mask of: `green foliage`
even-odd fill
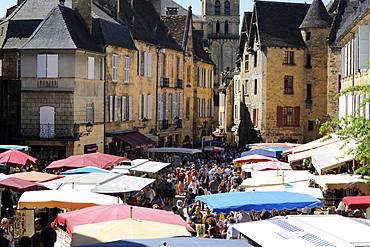
[[[366,119],[365,117],[359,116],[359,114],[354,114],[354,116],[348,116],[343,118],[337,119],[333,119],[323,124],[320,129],[320,134],[326,135],[329,140],[334,132],[336,135],[346,137],[346,144],[351,140],[355,140],[357,145],[354,147],[347,150],[345,154],[348,155],[355,155],[355,159],[365,166],[356,170],[357,174],[366,175],[370,175],[370,163],[368,158],[370,157],[370,119]],[[359,92],[370,93],[370,85],[365,85],[361,86],[354,86],[342,91],[340,94],[336,95],[334,99],[351,92]],[[363,101],[359,108],[364,106],[368,102],[370,102],[370,97],[366,97]],[[359,113],[360,109],[356,109],[356,113]]]

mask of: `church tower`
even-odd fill
[[[204,21],[202,30],[204,31],[205,45],[209,47],[209,51],[211,54],[211,58],[216,65],[216,70],[214,76],[215,90],[221,85],[221,73],[235,67],[235,63],[237,54],[239,35],[240,11],[240,0],[202,0],[201,12],[201,16]]]

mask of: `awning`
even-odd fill
[[[327,137],[326,136],[321,138],[307,143],[293,148],[290,150],[293,154],[309,150],[324,146],[338,141],[340,140],[338,136],[337,135],[333,135],[331,139],[325,140]]]
[[[155,146],[156,144],[154,141],[142,134],[138,132],[131,132],[127,133],[113,134],[115,135],[113,136],[131,145],[133,150],[134,149],[143,148]]]
[[[370,246],[370,235],[365,233],[370,231],[370,225],[367,220],[361,219],[354,219],[337,215],[290,215],[283,217],[275,217],[270,219],[234,224],[233,227],[250,238],[260,246],[269,247],[282,246],[287,247],[326,246],[335,246],[339,247],[350,246]]]
[[[102,193],[109,193],[107,194],[116,193],[121,193],[135,191],[139,191],[155,181],[154,179],[144,178],[132,176],[122,175],[120,175],[109,181],[95,187],[91,189],[91,192]]]
[[[149,161],[145,163],[135,167],[129,170],[132,171],[137,171],[142,172],[153,173],[157,172],[167,166],[171,164],[172,163],[157,162],[151,161]]]
[[[162,147],[160,148],[150,148],[145,150],[145,152],[158,152],[175,153],[188,153],[192,154],[196,153],[200,153],[203,151],[199,149],[184,148],[166,147]]]

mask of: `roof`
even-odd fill
[[[167,7],[172,7],[177,8],[177,15],[187,15],[188,11],[188,9],[186,9],[187,6],[184,7],[172,0],[162,0],[161,3],[161,16],[166,16],[167,14]],[[203,21],[202,18],[196,15],[192,14],[192,17],[194,21],[199,22]]]
[[[242,21],[241,36],[240,34],[239,45],[239,55],[242,55],[244,52],[245,45],[248,41],[250,26],[252,16],[252,12],[244,12],[244,16]]]
[[[300,34],[299,27],[303,20],[310,6],[309,4],[275,2],[263,1],[255,1],[254,17],[256,21],[259,35],[260,45],[263,46],[286,47],[292,47],[299,48],[304,47],[304,43]]]
[[[323,0],[314,0],[311,5],[301,25],[300,24],[300,28],[315,28],[326,27],[330,27],[332,20],[327,11],[322,1]]]
[[[23,46],[22,49],[78,49],[99,52],[102,50],[97,45],[90,35],[83,20],[77,11],[62,5],[57,5],[43,21]]]

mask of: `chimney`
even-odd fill
[[[85,22],[86,23],[90,33],[92,32],[92,0],[72,0],[72,8],[76,9],[82,17]]]
[[[65,5],[65,0],[59,0],[60,4],[61,5]]]

